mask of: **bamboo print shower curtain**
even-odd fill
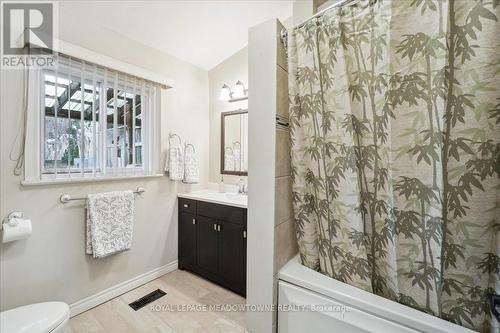
[[[288,39],[293,188],[293,198],[300,254],[303,264],[339,280],[467,327],[488,333],[493,324],[486,297],[488,293],[499,293],[500,203],[500,7],[499,0],[428,0],[386,1],[359,1],[329,10],[324,16],[290,32]]]

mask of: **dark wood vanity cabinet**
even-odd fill
[[[183,198],[179,198],[179,234],[178,239],[179,269],[186,269],[217,283],[243,296],[246,296],[246,229],[247,213],[246,209],[230,206],[211,203]]]

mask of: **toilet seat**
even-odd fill
[[[6,311],[0,313],[0,333],[42,333],[57,332],[69,318],[70,311],[67,304],[60,302],[43,302],[19,307]]]

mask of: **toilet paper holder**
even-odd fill
[[[14,211],[15,212],[11,212],[3,221],[2,226],[3,229],[3,224],[8,224],[11,226],[16,226],[17,224],[16,218],[17,219],[23,218],[23,214],[22,212]]]

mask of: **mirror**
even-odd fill
[[[223,112],[221,115],[221,174],[236,175],[247,175],[248,165],[247,153],[248,153],[248,110],[237,110],[239,111]]]

